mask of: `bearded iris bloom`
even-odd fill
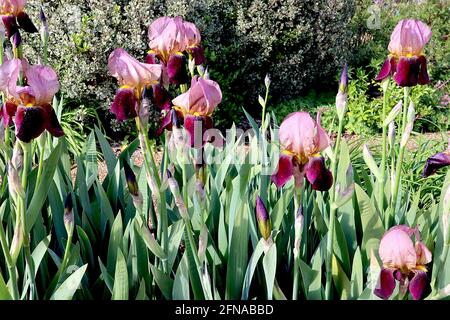
[[[144,90],[148,86],[157,84],[161,75],[161,66],[154,64],[148,64],[140,62],[131,56],[124,50],[120,48],[113,51],[110,56],[108,62],[110,74],[118,80],[120,87],[116,94],[110,110],[116,115],[117,120],[122,121],[129,119],[136,118],[139,114],[140,104]]]
[[[211,116],[215,109],[222,102],[222,93],[220,87],[215,81],[194,76],[191,82],[191,86],[189,90],[175,98],[172,102],[174,106],[173,109],[183,117],[184,121],[184,126],[189,134],[191,147],[198,146],[199,144],[203,145],[205,142],[203,138],[205,131],[213,127],[213,121]],[[200,127],[201,130],[196,130]],[[199,140],[200,133],[201,135]]]
[[[330,139],[320,124],[319,114],[315,122],[307,112],[294,112],[288,116],[282,123],[279,130],[279,136],[282,149],[276,173],[272,177],[272,181],[280,188],[293,177],[295,178],[295,184],[297,188],[301,187],[305,176],[312,186],[313,190],[326,191],[331,187],[333,179],[331,172],[325,166],[325,159],[318,154],[330,145]]]
[[[64,133],[54,110],[51,105],[54,96],[59,90],[59,82],[56,72],[51,68],[47,66],[37,65],[30,65],[24,60],[15,59],[6,61],[0,67],[0,90],[6,97],[6,101],[3,106],[0,118],[2,118],[5,125],[15,125],[17,139],[27,143],[41,135],[46,130],[56,137],[62,137]],[[17,86],[18,77],[22,68],[27,85],[23,87]]]
[[[405,293],[409,290],[414,300],[418,300],[422,298],[426,289],[429,284],[427,276],[427,270],[426,265],[432,261],[432,254],[422,241],[420,241],[420,234],[417,227],[411,228],[405,225],[400,225],[392,228],[384,234],[381,240],[379,248],[379,254],[383,264],[378,283],[374,291],[377,296],[383,299],[388,299],[392,294],[396,286],[396,279],[400,284],[400,293]],[[415,238],[415,244],[412,240],[413,235]]]
[[[446,151],[440,152],[428,158],[424,167],[422,176],[427,177],[436,173],[439,169],[447,166],[450,165],[450,140],[449,143],[449,147]]]
[[[204,63],[204,51],[200,44],[201,40],[201,36],[197,27],[192,23],[183,21],[182,17],[162,17],[155,20],[149,27],[148,33],[150,50],[146,60],[149,63],[155,63],[157,57],[163,66],[163,75],[162,80],[164,85],[169,83],[178,84],[184,84],[188,82],[188,76],[186,68],[186,59],[183,53],[187,52],[194,58],[196,66]]]
[[[419,20],[408,19],[399,21],[392,34],[388,48],[390,53],[383,65],[376,79],[380,81],[392,76],[398,85],[404,87],[410,87],[418,84],[422,85],[430,83],[429,76],[427,70],[426,58],[423,52],[425,46],[431,38],[432,34],[431,30],[426,24]]]
[[[4,27],[5,25],[6,35],[9,38],[18,32],[19,28],[27,32],[32,33],[39,32],[29,17],[24,11],[26,4],[27,0],[0,0],[0,14]]]

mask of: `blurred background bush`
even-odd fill
[[[122,47],[138,57],[144,58],[147,50],[147,25],[161,15],[178,15],[197,24],[202,34],[212,78],[219,82],[224,94],[224,100],[215,117],[218,127],[227,128],[232,122],[243,123],[242,107],[254,114],[261,113],[256,98],[263,90],[263,81],[266,74],[270,74],[272,81],[269,111],[273,111],[280,120],[289,113],[301,109],[311,111],[322,110],[324,124],[332,125],[334,121],[334,100],[337,84],[337,75],[344,61],[348,61],[351,68],[350,98],[347,131],[351,133],[372,134],[378,131],[380,108],[380,89],[373,80],[381,63],[386,57],[390,33],[401,18],[420,18],[433,28],[433,37],[426,49],[432,81],[431,85],[414,89],[413,94],[419,119],[417,130],[431,131],[448,130],[449,84],[449,0],[409,1],[333,0],[117,0],[52,0],[46,1],[30,0],[28,10],[38,23],[39,8],[42,4],[48,17],[51,34],[49,61],[59,72],[66,104],[66,111],[87,129],[100,118],[109,135],[116,139],[123,139],[131,132],[126,123],[119,125],[107,111],[116,89],[116,81],[107,74],[107,59],[113,48]],[[25,48],[26,54],[36,58],[39,36],[33,35],[24,43],[35,42]]]

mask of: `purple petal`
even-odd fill
[[[384,62],[378,75],[376,78],[376,81],[381,81],[385,79],[390,76],[392,72],[391,69],[391,59],[388,57]]]
[[[46,113],[44,109],[40,107],[29,107],[19,106],[16,113],[15,120],[16,130],[16,134],[17,138],[23,142],[27,143],[36,138],[40,136],[45,129],[46,125]]]
[[[196,148],[201,148],[206,142],[204,138],[204,134],[206,130],[213,128],[213,122],[211,117],[203,116],[199,116],[187,115],[184,119],[184,126],[189,134],[190,138],[190,146]]]
[[[426,272],[420,271],[416,271],[409,285],[409,290],[414,300],[421,300],[424,293],[424,291],[428,286],[429,284]]]
[[[25,32],[32,33],[37,33],[38,31],[34,24],[33,23],[30,18],[26,13],[22,11],[18,14],[17,19],[18,24]]]
[[[145,59],[145,63],[148,64],[157,64],[156,59],[156,54],[152,51],[150,51],[147,55]]]
[[[6,37],[9,39],[11,37],[18,31],[18,27],[16,17],[11,15],[6,15],[2,16],[2,21],[5,28],[6,33]]]
[[[186,68],[186,58],[181,54],[175,54],[170,56],[167,65],[167,70],[170,83],[179,85],[180,84],[184,84],[188,82],[188,76]]]
[[[17,105],[11,102],[6,101],[1,110],[0,116],[3,117],[4,124],[5,126],[9,126],[13,125],[13,118],[17,110]]]
[[[136,111],[138,106],[138,102],[136,97],[134,93],[134,88],[122,88],[118,90],[114,100],[111,106],[111,111],[116,117],[118,121],[123,121],[137,117],[137,113]]]
[[[281,154],[279,160],[277,171],[276,173],[271,176],[271,179],[274,184],[279,188],[283,187],[291,178],[293,175],[294,166],[293,165],[293,157],[285,154]]]
[[[417,85],[418,81],[419,73],[419,66],[418,59],[414,57],[410,58],[401,57],[398,63],[396,71],[394,78],[398,86],[405,87],[409,87]]]
[[[175,110],[171,109],[163,118],[161,124],[158,129],[156,133],[159,137],[164,131],[164,130],[168,130],[170,131],[172,129],[172,125],[173,113],[176,113]]]
[[[424,56],[420,56],[418,59],[419,68],[420,68],[418,79],[418,83],[421,85],[425,85],[429,83],[430,81],[429,76],[427,70],[427,62],[425,57]]]
[[[331,171],[325,167],[325,161],[323,157],[311,157],[305,168],[307,180],[311,183],[313,190],[326,191],[330,189],[332,185],[333,181],[333,177]]]
[[[396,285],[393,273],[394,273],[394,269],[387,269],[383,268],[380,273],[378,284],[374,290],[374,294],[383,299],[386,300],[391,296],[394,290]]]
[[[446,152],[441,152],[434,155],[427,159],[426,164],[425,164],[422,176],[427,177],[437,172],[437,170],[443,167],[450,165],[450,156],[449,152],[445,151]]]
[[[270,237],[271,229],[272,229],[271,224],[270,217],[264,204],[262,200],[259,196],[257,196],[256,203],[256,216],[259,229],[260,232],[263,238],[266,240]]]
[[[46,129],[51,135],[55,137],[59,137],[64,136],[64,132],[58,119],[54,109],[53,109],[51,105],[47,104],[42,106],[42,107],[46,112],[46,119],[47,117],[46,125]]]
[[[153,94],[153,102],[156,106],[162,110],[169,110],[171,107],[171,102],[172,98],[169,92],[160,84],[157,84],[152,86]]]
[[[205,59],[204,48],[199,46],[195,46],[197,47],[192,47],[187,50],[192,56],[195,62],[195,65],[201,65],[205,63]]]

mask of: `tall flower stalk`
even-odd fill
[[[336,201],[336,188],[337,180],[336,182],[338,166],[337,161],[340,153],[340,149],[345,117],[347,110],[347,98],[348,76],[348,69],[346,64],[341,73],[339,88],[336,100],[336,106],[338,118],[338,130],[336,138],[336,141],[333,152],[333,157],[331,165],[331,170],[334,181],[329,192],[330,196],[330,210],[327,236],[326,267],[326,276],[325,297],[327,300],[331,300],[332,276],[332,269],[333,247],[335,223],[337,212],[337,207],[334,205]]]

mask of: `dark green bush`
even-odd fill
[[[216,116],[219,125],[228,126],[231,121],[238,121],[242,114],[242,107],[246,107],[250,112],[257,107],[257,95],[266,73],[270,74],[273,80],[272,95],[277,100],[295,97],[303,90],[314,84],[326,81],[348,55],[351,32],[349,25],[354,9],[354,1],[334,0],[287,0],[283,1],[263,0],[164,0],[91,0],[49,0],[44,3],[52,33],[50,39],[50,63],[57,68],[61,76],[62,88],[67,97],[83,101],[95,101],[106,111],[114,93],[116,83],[107,73],[107,57],[115,47],[122,46],[138,57],[144,57],[147,49],[147,25],[154,19],[162,15],[180,15],[198,25],[203,35],[212,77],[220,83],[224,93],[224,101]],[[41,1],[30,0],[29,11],[36,21]],[[26,53],[37,55],[32,48],[28,47]],[[37,36],[32,37],[38,42]]]

